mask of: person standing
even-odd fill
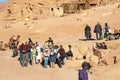
[[[109,28],[107,23],[105,23],[104,28],[104,36],[106,39],[109,33]]]
[[[102,28],[99,22],[95,25],[94,32],[95,34],[96,32],[96,39],[99,40],[101,39],[102,33]]]
[[[24,43],[22,43],[19,48],[20,54],[20,63],[22,66],[23,56],[23,49]]]
[[[44,58],[44,68],[47,68],[48,66],[48,61],[50,53],[49,54],[49,50],[46,46],[44,53],[43,52]]]
[[[36,63],[39,63],[42,59],[41,46],[41,44],[37,42],[36,41],[36,46],[37,54],[36,59]]]
[[[78,71],[78,80],[88,80],[88,74],[86,70],[84,69],[82,69]]]
[[[50,67],[53,68],[55,67],[55,65],[57,57],[57,49],[53,46],[51,49],[49,60],[50,62]]]
[[[13,56],[11,57],[16,57],[18,54],[17,47],[17,45],[14,40],[11,44],[11,48],[13,52]]]
[[[91,38],[91,29],[89,25],[86,25],[85,30],[85,36],[87,40],[90,40]]]
[[[87,62],[83,62],[81,66],[82,66],[82,69],[78,70],[78,80],[88,80],[88,75],[87,70],[91,69],[90,68],[90,64]]]
[[[35,65],[36,63],[36,58],[37,52],[35,44],[32,44],[32,50],[31,48],[32,58],[32,65]]]
[[[31,48],[32,50],[32,45],[28,43],[28,59],[30,64],[32,65],[32,55]]]
[[[28,60],[29,62],[28,57],[28,44],[27,41],[23,47],[23,60],[22,65],[26,67],[28,66]]]

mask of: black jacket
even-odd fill
[[[91,37],[91,30],[90,26],[87,25],[85,28],[85,36],[87,37]]]
[[[100,24],[97,24],[94,29],[94,33],[102,33],[102,28]]]

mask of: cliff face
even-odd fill
[[[59,5],[60,1],[58,0],[59,1],[53,0],[9,0],[6,4],[5,6],[4,4],[4,8],[1,13],[1,17],[3,17],[0,19],[9,20],[19,20],[23,19],[22,20],[27,18],[28,19],[36,19],[34,20],[42,18],[46,18],[50,16],[53,16],[53,13],[54,12],[54,14],[57,13],[58,13],[58,17],[59,15],[60,10],[61,10],[63,9],[58,9],[58,11],[53,11],[53,12],[52,13],[52,8],[60,7],[60,3]]]
[[[35,19],[35,20],[43,18],[47,18],[54,15],[55,16],[57,12],[57,16],[61,16],[63,14],[62,10],[64,9],[58,9],[58,12],[55,8],[56,11],[54,13],[50,11],[53,11],[52,7],[53,8],[60,7],[62,3],[65,3],[73,1],[80,1],[78,0],[64,0],[66,1],[62,0],[9,0],[8,2],[4,4],[0,4],[1,7],[0,8],[1,13],[0,14],[0,19],[5,20],[16,20]],[[99,0],[98,1],[102,3],[100,4],[105,4],[114,2],[118,2],[120,0]],[[96,0],[90,0],[94,2]]]

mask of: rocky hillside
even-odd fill
[[[0,71],[1,69],[0,78],[2,80],[9,80],[7,79],[14,80],[43,80],[41,79],[48,80],[77,80],[78,76],[78,69],[81,68],[81,63],[84,61],[82,56],[87,54],[86,58],[87,57],[86,61],[89,61],[92,65],[93,66],[89,73],[89,79],[92,80],[119,80],[119,76],[120,74],[119,70],[120,66],[120,46],[119,48],[120,41],[118,40],[107,41],[103,40],[87,41],[82,41],[82,39],[85,39],[84,32],[84,28],[86,24],[90,25],[91,28],[92,38],[95,38],[95,34],[93,32],[95,24],[99,21],[102,26],[102,28],[104,27],[104,23],[107,22],[111,29],[118,28],[120,29],[120,7],[118,2],[114,4],[110,2],[114,0],[109,0],[109,5],[103,5],[97,6],[87,10],[83,10],[81,13],[77,14],[72,14],[66,15],[63,17],[51,17],[48,11],[52,10],[51,7],[55,7],[60,4],[54,4],[55,0],[12,0],[3,5],[4,4],[0,5],[4,7],[1,8],[0,19],[1,19],[0,24],[0,40],[5,42],[7,43],[9,38],[13,35],[18,36],[16,35],[21,35],[20,42],[20,43],[24,42],[28,40],[28,36],[32,38],[34,42],[41,42],[43,45],[46,40],[47,40],[49,36],[53,38],[56,45],[63,45],[67,52],[68,46],[69,43],[73,46],[74,56],[73,60],[65,61],[65,66],[61,69],[59,69],[57,65],[54,69],[48,68],[49,69],[45,69],[39,64],[34,66],[30,66],[26,68],[21,67],[18,61],[18,57],[14,58],[11,58],[12,52],[11,50],[1,51],[0,52],[0,63],[1,61],[0,67],[1,65]],[[102,59],[100,63],[98,64],[99,61],[97,56],[93,55],[93,53],[92,49],[96,42],[103,42],[103,41],[108,45],[108,49],[106,50],[100,50],[102,54]],[[58,2],[62,0],[57,0]],[[104,0],[102,1],[106,1],[108,0]]]
[[[11,20],[27,20],[25,19],[29,20],[27,19],[37,20],[43,18],[47,18],[53,16],[57,16],[54,14],[58,13],[58,17],[59,15],[59,13],[58,12],[53,13],[52,11],[54,10],[52,8],[58,7],[62,6],[62,3],[71,3],[71,1],[79,1],[77,0],[64,0],[66,1],[62,0],[8,0],[8,2],[4,4],[2,4],[0,10],[2,10],[2,12],[0,12],[0,21],[1,19],[4,20],[8,21]],[[100,4],[104,5],[105,4],[109,4],[118,2],[120,0],[111,0],[113,1],[107,0],[102,0]],[[73,6],[72,4],[71,8]]]

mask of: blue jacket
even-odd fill
[[[53,55],[50,55],[49,60],[50,62],[54,62],[55,63],[56,62],[57,54],[54,53]]]
[[[81,69],[83,70],[79,70],[78,74],[79,78],[78,80],[88,80],[88,75],[86,71],[87,70]]]

